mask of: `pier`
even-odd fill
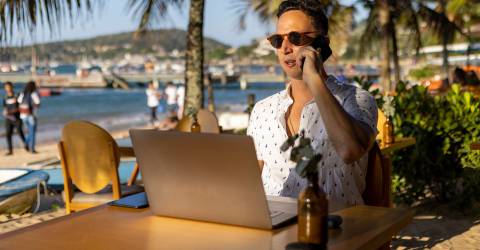
[[[110,72],[105,74],[97,73],[93,73],[87,76],[80,77],[73,74],[45,75],[39,75],[35,76],[35,80],[41,87],[70,88],[113,88],[128,89],[132,87],[142,86],[146,83],[150,81],[168,82],[169,81],[176,83],[183,83],[185,79],[184,73],[170,74],[138,73],[118,73]],[[286,80],[283,75],[269,74],[242,74],[230,76],[220,75],[208,75],[210,82],[219,82],[222,84],[227,84],[230,82],[240,82],[242,89],[247,89],[250,82],[261,82],[282,83]],[[19,73],[4,73],[0,75],[0,82],[4,82],[9,81],[15,83],[25,83],[34,79],[32,75]]]

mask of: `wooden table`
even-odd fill
[[[478,142],[470,144],[470,149],[473,150],[480,150],[480,142]]]
[[[0,235],[0,249],[7,249],[87,249],[226,249],[273,249],[284,250],[286,245],[290,242],[296,241],[297,233],[297,226],[293,225],[272,231],[232,226],[164,217],[154,216],[149,209],[133,209],[113,207],[103,205],[52,220]],[[412,221],[412,214],[409,210],[389,208],[362,206],[356,206],[339,210],[334,213],[342,216],[344,221],[341,229],[329,230],[329,249],[375,249],[390,241],[391,237]]]

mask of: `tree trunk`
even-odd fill
[[[186,64],[185,74],[186,92],[185,105],[184,103],[185,110],[192,108],[196,110],[203,108],[203,82],[204,78],[203,69],[204,62],[203,33],[204,0],[191,0],[189,15],[189,21],[187,37]]]
[[[396,27],[394,21],[395,20],[390,19],[389,26],[389,32],[391,37],[392,47],[392,52],[395,76],[395,85],[398,84],[401,79],[400,76],[400,67],[399,62],[398,49],[396,33]]]
[[[447,86],[449,83],[449,62],[448,58],[449,56],[449,52],[447,47],[448,43],[448,34],[444,33],[442,36],[442,56],[443,60],[442,73],[442,78],[444,82]]]
[[[445,87],[449,85],[449,58],[448,60],[449,54],[448,47],[447,47],[450,33],[449,35],[447,32],[443,32],[442,37],[442,56],[443,60],[442,73],[442,79]],[[446,2],[442,0],[440,2],[440,13],[444,16],[445,20],[449,18],[446,16]]]
[[[380,70],[381,68],[380,77],[381,83],[383,86],[384,92],[387,92],[391,91],[390,69],[389,42],[389,36],[390,38],[388,26],[390,13],[388,4],[388,0],[380,0],[376,3],[379,4],[379,22],[381,26],[382,34],[381,43],[381,47],[382,59],[380,63]]]

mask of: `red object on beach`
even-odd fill
[[[61,94],[63,90],[61,89],[44,88],[40,88],[39,91],[40,96],[43,97],[47,97],[59,95]]]

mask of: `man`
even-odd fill
[[[289,79],[286,89],[257,103],[252,112],[247,134],[254,138],[257,155],[262,172],[262,178],[267,195],[275,195],[295,197],[305,188],[307,182],[292,171],[296,165],[288,160],[290,152],[282,153],[280,149],[281,144],[290,136],[304,131],[306,136],[311,138],[313,147],[324,156],[318,165],[319,171],[319,183],[331,199],[350,204],[363,204],[362,194],[365,187],[365,179],[368,157],[368,151],[375,141],[377,117],[377,107],[374,99],[367,91],[345,84],[326,74],[321,56],[323,47],[326,52],[329,44],[328,33],[328,21],[318,1],[289,1],[281,2],[277,14],[278,19],[276,34],[269,37],[271,44],[275,47],[279,62]],[[311,45],[323,38],[324,46]]]
[[[10,82],[5,82],[4,87],[6,95],[3,100],[3,114],[5,118],[6,137],[7,141],[8,151],[6,154],[8,156],[13,154],[13,147],[12,142],[13,132],[16,127],[17,132],[25,146],[24,147],[28,152],[28,147],[26,143],[25,138],[22,127],[22,120],[20,119],[19,104],[17,101],[17,97],[13,90],[13,84]]]
[[[177,87],[177,101],[178,113],[178,117],[180,120],[183,116],[184,110],[185,90],[185,86],[182,84]]]
[[[177,117],[177,108],[178,110],[177,101],[177,87],[171,82],[167,82],[164,92],[166,96],[167,106],[167,110],[169,114],[170,117],[174,116]]]

